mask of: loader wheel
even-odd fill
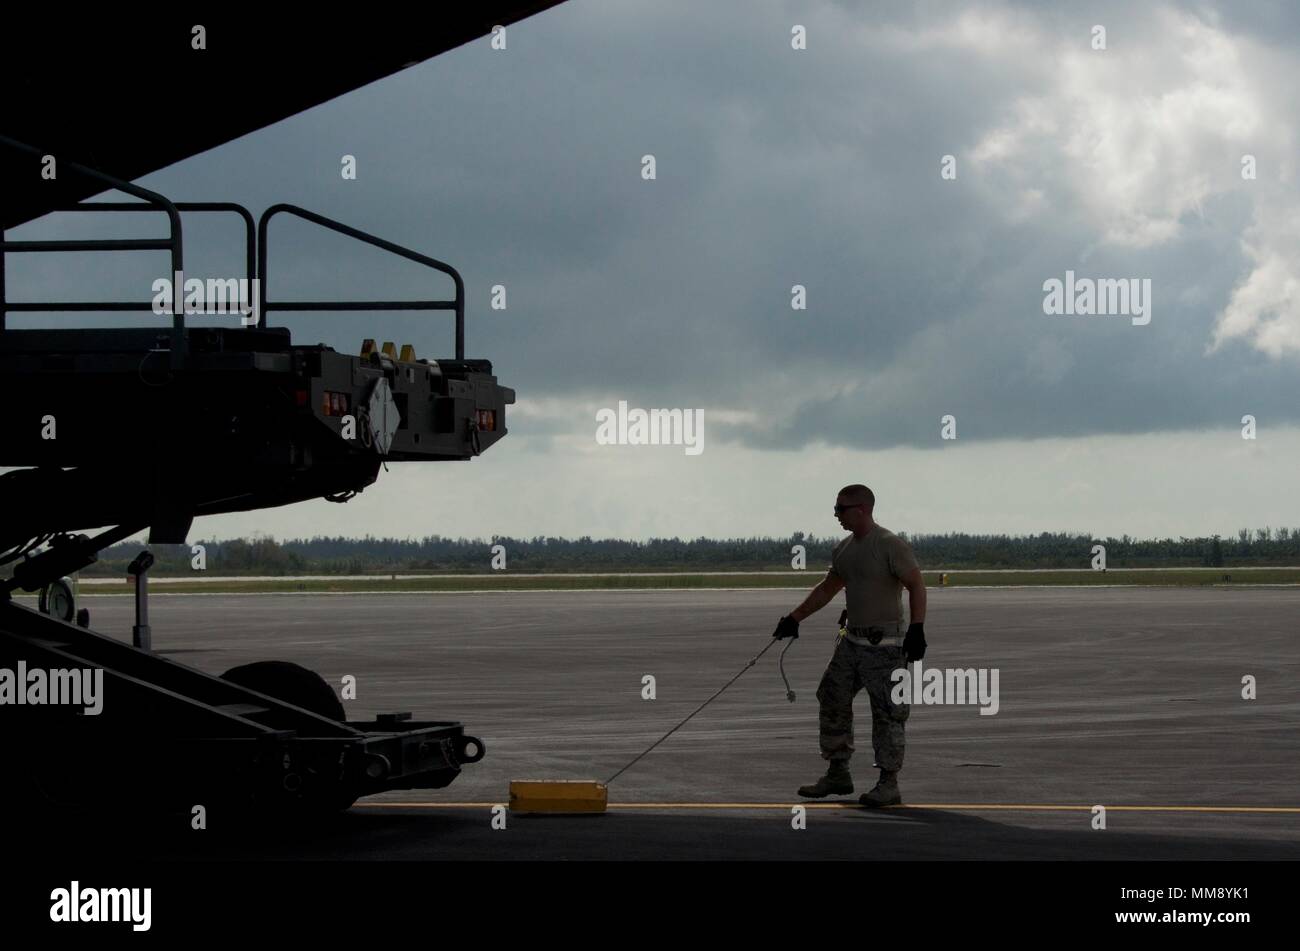
[[[234,667],[220,678],[336,721],[344,721],[346,716],[342,703],[327,682],[318,674],[295,663],[278,661],[265,661]],[[298,808],[306,815],[316,815],[347,810],[356,800],[360,794],[342,783],[320,789],[295,801]]]
[[[283,701],[336,721],[344,721],[346,716],[341,702],[330,686],[316,673],[295,663],[276,661],[265,661],[235,667],[221,675],[222,679]]]

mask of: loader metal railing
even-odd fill
[[[258,234],[260,313],[258,326],[263,326],[270,310],[293,311],[438,310],[455,310],[455,355],[457,360],[464,360],[464,282],[459,272],[450,265],[407,248],[297,206],[281,203],[268,208],[259,219]],[[359,301],[272,301],[268,299],[268,230],[271,219],[278,214],[289,214],[449,275],[454,280],[455,296],[453,300],[426,300],[404,301],[379,300]]]
[[[59,312],[120,312],[153,310],[153,302],[113,301],[8,301],[6,294],[6,254],[11,253],[102,251],[169,251],[172,277],[184,274],[182,212],[237,214],[244,221],[245,275],[256,288],[257,320],[246,325],[265,329],[268,312],[452,310],[455,316],[455,359],[465,359],[465,288],[462,276],[452,265],[301,207],[283,203],[270,206],[256,222],[246,207],[232,202],[173,202],[158,193],[74,162],[61,159],[58,166],[140,199],[136,202],[81,202],[52,209],[57,212],[163,212],[169,217],[167,237],[138,239],[39,240],[9,241],[0,230],[0,333],[6,329],[6,313]],[[272,300],[268,299],[269,247],[269,225],[273,217],[283,214],[291,215],[452,277],[455,293],[452,299],[392,300]],[[184,362],[186,308],[172,306],[172,367]],[[38,160],[47,153],[41,149],[0,135],[0,145],[27,153]],[[206,307],[187,311],[196,315],[223,313]],[[174,300],[181,300],[182,289],[173,286]]]

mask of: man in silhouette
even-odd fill
[[[781,618],[773,637],[797,637],[800,622],[829,603],[842,588],[846,591],[846,610],[836,648],[818,689],[821,757],[829,761],[826,774],[815,783],[799,788],[799,795],[813,799],[855,791],[847,763],[853,753],[853,699],[865,686],[872,712],[872,742],[880,777],[875,787],[860,797],[860,804],[873,808],[901,803],[897,775],[903,764],[905,724],[911,707],[892,702],[893,671],[924,656],[926,645],[923,627],[926,608],[926,589],[917,563],[907,542],[873,521],[874,495],[866,485],[854,484],[839,491],[834,512],[842,527],[852,533],[835,546],[827,576],[792,613]],[[909,590],[909,626],[903,635],[902,588]]]

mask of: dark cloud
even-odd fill
[[[1292,359],[1271,359],[1240,340],[1207,355],[1217,316],[1250,267],[1241,244],[1252,206],[1229,188],[1212,188],[1199,217],[1175,210],[1178,234],[1144,246],[1111,244],[1089,190],[1110,185],[1081,177],[1077,128],[1025,133],[1018,109],[1038,96],[1052,109],[1057,47],[1035,50],[1016,30],[1086,38],[1093,13],[1066,5],[987,6],[989,46],[932,39],[961,32],[963,11],[951,5],[655,4],[573,2],[511,28],[505,53],[479,42],[150,177],[146,183],[178,199],[232,198],[259,210],[275,201],[295,201],[461,267],[469,288],[469,350],[493,360],[502,379],[526,398],[596,399],[752,413],[752,422],[714,424],[710,439],[760,447],[933,445],[942,414],[956,413],[964,440],[1142,432],[1230,425],[1245,411],[1296,420]],[[447,282],[297,223],[276,224],[271,295],[413,297],[447,290]],[[1157,309],[1151,326],[1043,316],[1041,284],[1071,268],[1082,276],[1151,277]],[[452,330],[445,314],[286,317],[298,335],[350,350],[365,336],[414,342],[420,355],[448,354]],[[1281,49],[1290,68],[1300,20],[1293,5],[1277,3],[1174,8]],[[1115,44],[1159,42],[1158,8],[1100,7]],[[139,287],[155,275],[137,261],[125,279],[97,260],[78,273],[113,297],[115,283]],[[973,154],[999,128],[1023,136],[1014,162],[976,162]],[[215,249],[224,228],[192,243],[196,268],[233,270],[239,258]],[[66,275],[44,261],[12,280],[32,295],[52,291]],[[573,419],[536,421],[537,432],[589,432],[592,418],[575,410]],[[1170,92],[1144,73],[1133,77],[1133,96]],[[488,310],[488,289],[499,282],[508,288],[509,310]],[[789,49],[793,23],[809,27],[809,50]],[[958,181],[939,180],[943,154],[958,155]],[[790,311],[791,285],[808,287],[808,311]],[[357,182],[338,175],[344,153],[358,157]],[[640,158],[657,157],[658,181],[640,180]]]

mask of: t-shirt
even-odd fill
[[[885,626],[901,622],[903,618],[901,577],[918,566],[908,543],[877,523],[861,540],[850,535],[835,546],[832,555],[830,571],[844,582],[849,615],[848,624],[853,627]]]

